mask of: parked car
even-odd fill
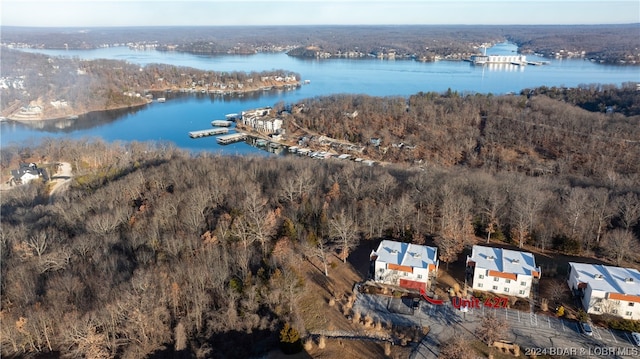
[[[631,335],[631,340],[636,346],[640,346],[640,333],[636,332],[632,332]]]
[[[592,328],[591,327],[589,323],[585,322],[580,322],[580,329],[584,334],[588,336],[592,336],[593,334]]]

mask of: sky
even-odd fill
[[[117,26],[212,26],[245,25],[358,25],[366,24],[381,25],[413,24],[432,25],[490,25],[593,24],[617,24],[640,23],[640,0],[481,0],[398,0],[326,0],[322,1],[302,0],[185,0],[1,0],[0,5],[0,25],[7,26],[71,27]]]

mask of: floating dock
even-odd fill
[[[233,133],[235,134],[230,134],[217,137],[216,141],[220,144],[228,144],[241,141],[245,139],[246,139],[247,135],[242,133]]]
[[[188,133],[191,138],[197,138],[216,135],[225,134],[229,132],[229,128],[214,128],[210,129],[196,131],[192,131]]]
[[[232,121],[226,120],[215,120],[211,122],[211,125],[215,127],[230,127],[232,123]]]

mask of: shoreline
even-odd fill
[[[173,92],[199,94],[207,94],[212,96],[229,95],[238,95],[256,92],[267,91],[274,89],[278,89],[291,88],[296,89],[302,85],[301,81],[297,81],[281,84],[276,84],[244,90],[238,90],[219,92],[221,90],[212,91],[205,88],[194,88],[196,89],[178,88],[148,89],[143,92],[148,93],[162,93]],[[108,108],[85,111],[73,111],[67,115],[53,117],[44,115],[41,117],[14,117],[21,112],[3,116],[3,122],[13,121],[26,123],[42,121],[51,121],[74,120],[82,116],[95,112],[120,110],[145,106],[157,101],[158,97],[154,99],[147,99],[144,103],[129,105],[131,104],[114,106]]]

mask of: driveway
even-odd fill
[[[57,168],[57,172],[51,176],[50,181],[52,184],[51,189],[49,195],[49,202],[52,203],[54,202],[56,196],[62,191],[68,187],[71,181],[72,177],[72,168],[70,163],[66,162],[60,162]]]

